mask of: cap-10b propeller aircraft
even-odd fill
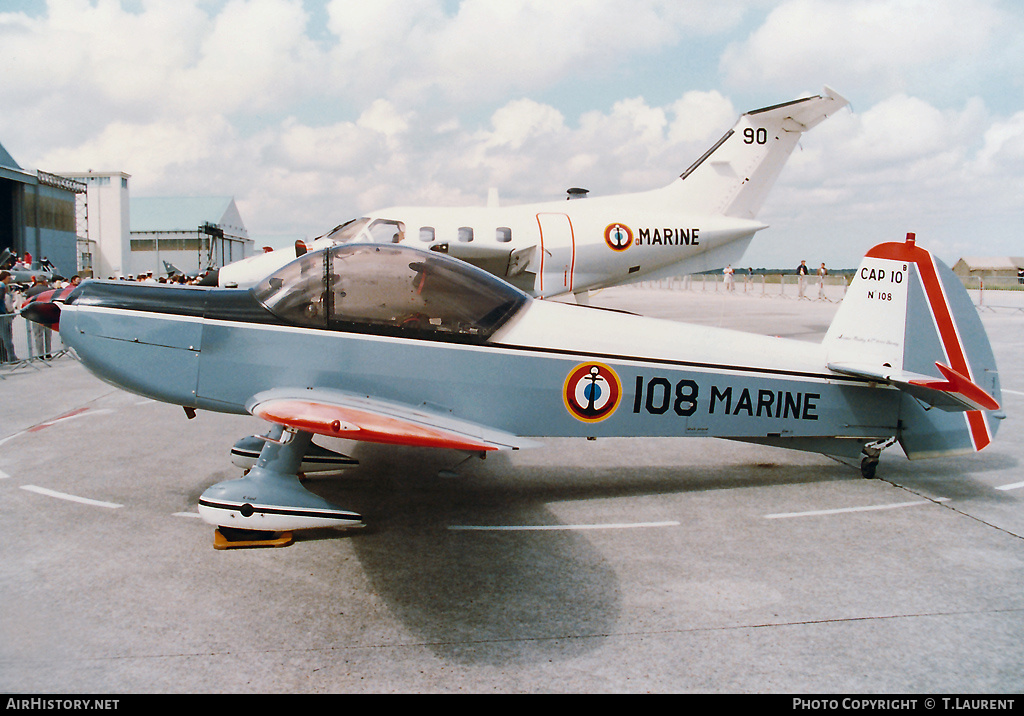
[[[296,476],[325,459],[311,442],[314,434],[374,442],[481,452],[526,448],[542,437],[695,436],[723,438],[861,459],[864,475],[873,476],[880,450],[897,440],[910,459],[982,450],[993,437],[1000,396],[998,374],[986,334],[967,293],[952,272],[909,237],[902,243],[882,243],[868,252],[822,344],[679,323],[565,303],[537,300],[482,270],[445,255],[399,245],[347,244],[305,254],[250,289],[223,289],[87,280],[60,303],[34,302],[22,312],[32,320],[58,326],[62,338],[94,374],[129,391],[187,408],[260,416],[274,425],[245,476],[209,487],[198,501],[201,517],[214,526],[272,533],[305,528],[359,524],[362,518],[307,491]]]
[[[504,207],[393,207],[344,223],[306,248],[314,250],[342,243],[400,243],[443,252],[479,266],[539,298],[571,293],[585,303],[588,291],[668,273],[696,273],[737,263],[756,232],[767,227],[755,217],[801,135],[847,105],[847,101],[826,86],[822,94],[744,113],[730,130],[676,180],[664,188],[640,193]],[[210,283],[224,287],[249,287],[297,256],[293,247],[247,258],[224,267],[209,277]]]

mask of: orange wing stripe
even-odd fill
[[[437,447],[470,450],[496,450],[496,447],[464,436],[393,417],[353,408],[299,400],[271,400],[254,407],[253,414],[267,420],[311,433],[370,442],[426,447]]]

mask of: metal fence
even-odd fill
[[[721,275],[711,274],[697,274],[639,283],[640,286],[705,293],[736,294],[764,298],[834,302],[841,302],[849,285],[846,275],[830,275],[821,279],[817,276],[807,276],[801,281],[798,276],[790,274],[746,274],[734,275],[731,282]]]
[[[961,279],[980,311],[989,310],[993,311],[1006,310],[1024,312],[1024,279],[1018,279],[1014,277],[991,277],[987,278],[973,277],[966,277]]]
[[[19,368],[30,367],[44,367],[54,360],[66,354],[67,350],[57,333],[44,326],[28,321],[16,313],[0,313],[0,368],[0,380],[4,374]]]
[[[821,279],[814,275],[806,277],[802,283],[795,274],[773,274],[735,275],[730,285],[724,276],[715,274],[697,274],[639,283],[638,286],[711,294],[720,293],[726,295],[731,292],[736,294],[762,298],[817,301],[836,303],[842,302],[853,274],[834,274]],[[969,277],[961,279],[978,311],[998,311],[1003,310],[1024,312],[1024,285],[1015,278],[986,278]]]

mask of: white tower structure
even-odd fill
[[[91,170],[86,172],[59,172],[60,176],[71,178],[85,183],[87,187],[88,217],[88,234],[90,241],[95,242],[96,254],[93,259],[93,275],[98,278],[122,277],[130,266],[130,207],[128,182],[130,175],[123,172],[95,172]]]

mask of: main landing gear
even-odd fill
[[[880,454],[886,448],[892,445],[896,442],[896,437],[865,444],[862,449],[862,457],[860,467],[862,476],[867,479],[874,479],[876,476],[876,472]]]
[[[230,547],[283,546],[291,542],[291,531],[315,528],[350,528],[363,526],[361,515],[338,507],[301,486],[298,476],[312,439],[311,433],[275,426],[270,433],[262,438],[264,444],[255,465],[241,478],[218,483],[209,488],[200,496],[198,511],[204,521],[217,527],[215,547],[225,549]]]

